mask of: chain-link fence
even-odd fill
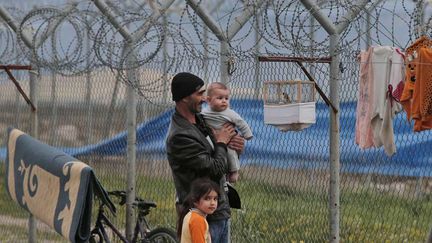
[[[250,57],[239,62],[229,84],[232,90],[232,105],[250,124],[255,134],[254,140],[248,142],[242,158],[241,179],[237,186],[243,200],[243,209],[233,212],[233,241],[238,242],[254,242],[266,239],[274,242],[291,241],[324,241],[328,240],[329,142],[329,114],[331,110],[319,97],[316,106],[316,124],[299,132],[280,132],[277,128],[263,123],[262,81],[296,78],[305,79],[298,67],[289,63],[261,63],[257,83],[255,79],[256,74],[247,70],[258,62]],[[364,241],[368,239],[422,241],[426,235],[430,224],[429,177],[420,173],[415,175],[416,165],[429,163],[430,157],[415,157],[426,149],[419,141],[429,141],[431,136],[430,132],[404,134],[396,138],[396,144],[403,151],[400,156],[409,160],[401,161],[398,156],[388,157],[381,148],[360,150],[354,142],[355,106],[357,91],[358,64],[345,61],[341,81],[342,96],[340,109],[341,121],[341,240]],[[40,79],[39,118],[39,139],[49,144],[62,148],[92,166],[104,186],[110,190],[125,188],[127,172],[125,125],[125,84],[116,82],[116,74],[108,70],[99,70],[87,75],[66,78],[59,75],[42,74]],[[163,225],[175,226],[174,193],[170,170],[164,154],[164,140],[172,111],[171,95],[165,95],[151,101],[140,99],[138,107],[137,160],[137,195],[157,201],[158,207],[151,215],[151,221]],[[29,131],[30,109],[7,77],[2,77],[2,90],[7,90],[2,97],[3,129],[10,126]],[[3,191],[5,207],[2,223],[7,241],[25,240],[24,234],[14,232],[25,232],[25,213],[18,209]],[[328,93],[328,64],[314,64],[315,79],[324,92]],[[395,120],[395,131],[407,130],[405,114],[400,113]],[[39,239],[48,239],[55,236],[45,227],[39,226]],[[25,70],[15,74],[20,78],[23,89],[28,91]],[[183,69],[204,76],[197,63]],[[343,60],[350,60],[352,53],[348,53]],[[218,76],[216,69],[207,76]],[[208,66],[215,66],[219,62],[215,60]],[[118,218],[120,226],[124,218]]]
[[[299,1],[269,1],[257,2],[231,1],[220,6],[205,6],[220,14],[223,35],[230,36],[237,15],[253,6],[254,13],[236,37],[229,40],[228,49],[224,49],[215,33],[211,34],[195,12],[192,1],[175,1],[169,11],[161,11],[169,1],[147,1],[135,8],[119,3],[110,4],[114,20],[92,2],[106,3],[110,1],[82,1],[56,7],[32,9],[25,13],[11,8],[6,9],[18,22],[16,33],[3,21],[1,53],[4,64],[30,64],[38,70],[37,93],[31,88],[29,70],[12,71],[23,91],[37,102],[37,136],[41,141],[61,149],[93,167],[103,186],[109,190],[126,189],[128,176],[127,117],[131,109],[127,89],[132,87],[137,94],[136,195],[155,201],[159,206],[149,214],[151,224],[175,227],[174,187],[165,152],[165,137],[174,108],[169,88],[171,77],[181,71],[189,71],[201,77],[207,82],[225,81],[232,90],[231,105],[250,124],[255,136],[247,144],[241,158],[241,177],[236,186],[242,198],[243,209],[232,211],[232,242],[322,242],[331,240],[329,232],[335,223],[329,215],[331,206],[340,207],[340,241],[358,241],[425,242],[431,223],[430,174],[432,133],[428,131],[415,133],[404,112],[397,114],[393,121],[397,153],[391,157],[386,155],[383,148],[360,149],[355,141],[356,106],[359,93],[359,52],[368,40],[372,44],[387,44],[405,48],[422,33],[427,34],[429,22],[428,1],[410,2],[373,1],[364,6],[341,35],[338,52],[339,63],[337,80],[331,79],[330,62],[300,62],[315,81],[326,97],[330,97],[332,85],[338,84],[338,114],[340,121],[339,131],[340,175],[340,205],[330,205],[332,183],[331,166],[331,116],[333,109],[327,105],[323,97],[316,92],[316,122],[303,130],[283,132],[276,126],[264,124],[264,81],[310,80],[297,62],[259,61],[258,56],[329,58],[329,37]],[[0,140],[5,141],[7,127],[14,127],[30,134],[34,131],[34,114],[9,77],[3,71],[0,75],[1,105]],[[28,214],[11,201],[5,190],[0,190],[0,242],[23,242],[28,240]],[[317,1],[317,5],[336,23],[343,22],[346,13],[358,6],[348,1]],[[45,225],[37,224],[37,240],[49,242],[66,241]],[[114,221],[123,230],[125,226],[125,210],[121,207]],[[1,163],[0,177],[4,189],[5,165]],[[291,98],[300,91],[294,87],[285,93]],[[133,45],[128,47],[128,37],[133,36]],[[4,145],[0,150],[4,160],[5,150]],[[399,27],[407,34],[401,37]],[[69,32],[68,38],[60,37]]]

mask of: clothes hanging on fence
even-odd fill
[[[371,123],[371,102],[368,101],[373,97],[372,81],[373,77],[372,68],[372,48],[370,48],[366,51],[361,50],[360,57],[359,91],[356,113],[355,140],[356,144],[358,144],[362,149],[372,147],[373,145],[373,139]]]
[[[374,46],[365,51],[360,54],[360,62],[361,60],[360,72],[359,93],[357,110],[356,131],[356,142],[361,148],[378,147],[384,146],[386,154],[390,156],[397,152],[394,141],[393,124],[392,122],[394,115],[402,110],[401,105],[396,101],[404,80],[404,54],[397,48],[386,46]]]
[[[406,55],[407,53],[406,61],[407,65],[405,70],[406,80],[405,85],[400,100],[406,113],[408,120],[414,119],[414,131],[417,132],[432,129],[432,40],[426,36],[422,36],[406,49]]]

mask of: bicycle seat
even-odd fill
[[[156,208],[156,203],[152,201],[148,201],[137,197],[136,198],[132,205],[138,207],[138,209],[143,210],[147,210],[151,208],[151,207]],[[118,197],[120,200],[119,205],[124,205],[126,202],[126,192],[124,191],[111,191],[107,193],[110,195],[112,195]]]

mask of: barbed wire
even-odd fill
[[[17,36],[15,32],[10,28],[6,22],[0,20],[0,56],[1,64],[18,63],[23,62],[25,58],[25,53],[16,45],[17,41]],[[12,6],[6,8],[6,11],[10,12],[13,18],[19,18],[19,16],[23,16],[24,14],[20,9]]]
[[[163,6],[167,1],[129,1],[127,5],[122,1],[107,1],[110,10],[121,27],[127,29],[132,39],[125,38],[106,15],[99,10],[92,1],[81,1],[66,5],[37,7],[25,13],[15,8],[6,8],[20,23],[15,35],[5,22],[1,22],[0,37],[0,55],[4,63],[13,63],[24,58],[39,67],[48,69],[64,75],[75,75],[105,66],[120,74],[121,80],[135,89],[142,96],[152,98],[164,92],[167,73],[188,69],[188,64],[182,61],[182,57],[189,56],[201,61],[201,65],[205,65],[205,58],[220,58],[221,53],[220,40],[207,26],[206,21],[202,19],[190,5],[182,1],[176,1],[166,10]],[[310,57],[329,56],[329,35],[300,1],[269,0],[265,1],[203,1],[198,1],[198,6],[209,11],[206,17],[212,20],[229,45],[228,55],[231,62],[259,54]],[[432,18],[426,10],[431,8],[429,1],[370,1],[353,19],[347,20],[346,15],[352,10],[360,7],[356,1],[316,1],[321,11],[335,26],[350,22],[340,35],[339,52],[359,50],[365,47],[367,41],[374,45],[393,45],[403,49],[421,35],[431,35],[431,27]],[[160,70],[158,75],[146,79],[132,75],[130,71],[149,66]],[[243,24],[240,19],[248,10],[252,13],[250,18]],[[32,46],[29,48],[24,40],[25,36],[30,36]],[[233,30],[239,23],[244,25],[234,35]]]

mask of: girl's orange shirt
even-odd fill
[[[211,239],[209,231],[209,227],[205,217],[197,211],[191,210],[185,217],[183,221],[182,231],[181,238],[181,243],[211,243]]]

